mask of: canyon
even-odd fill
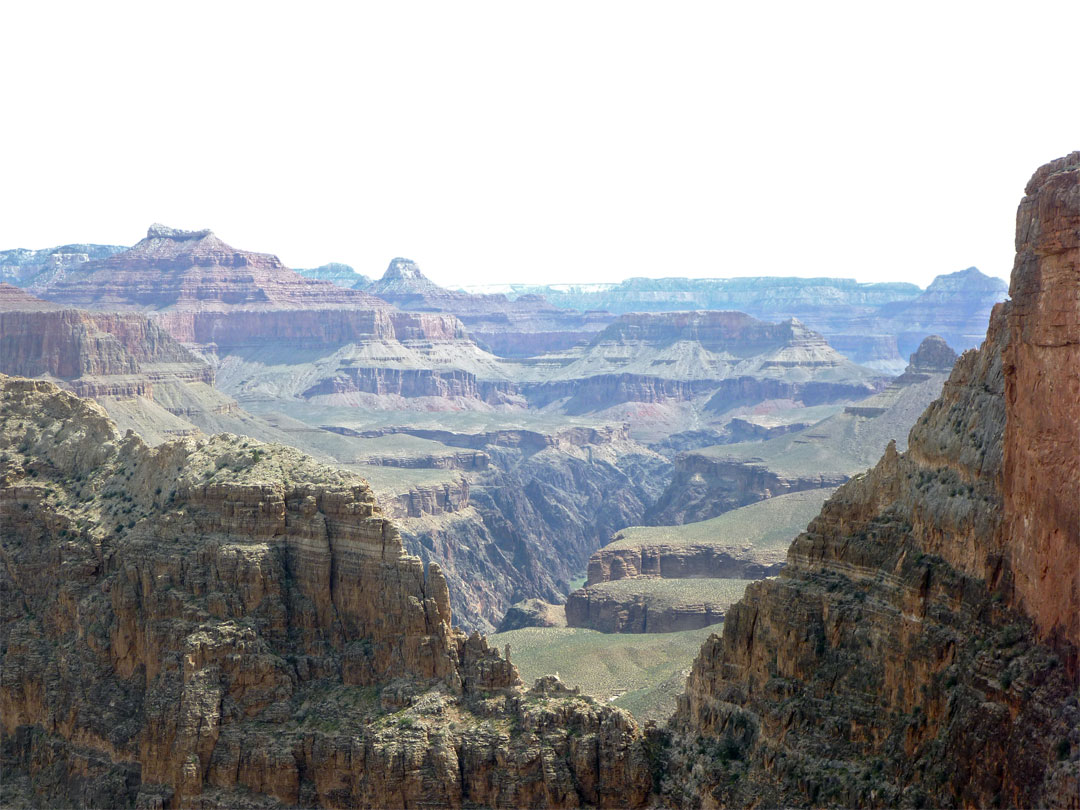
[[[0,427],[2,803],[6,806],[116,806],[147,808],[410,806],[433,807],[1074,806],[1080,766],[1080,569],[1080,152],[1036,172],[1019,208],[1011,296],[974,268],[937,279],[928,289],[830,280],[636,280],[606,289],[511,295],[446,290],[400,258],[375,282],[340,264],[294,273],[272,255],[234,249],[211,233],[154,226],[134,248],[5,252],[1,304]],[[578,675],[593,650],[604,664],[637,656],[645,677],[582,690],[552,675],[561,660]],[[555,305],[607,294],[611,311],[574,311]],[[480,635],[498,629],[502,654]]]
[[[554,305],[578,311],[601,310],[616,313],[691,310],[737,310],[768,321],[797,317],[810,328],[822,333],[830,344],[854,361],[884,372],[899,373],[905,365],[902,358],[914,351],[922,339],[932,334],[942,335],[956,351],[975,347],[981,341],[992,305],[1006,298],[1006,284],[971,268],[938,276],[925,291],[906,283],[860,284],[850,279],[762,277],[723,279],[693,278],[634,278],[615,284],[572,284],[541,286],[509,284],[472,289],[496,290],[509,296],[542,296]]]

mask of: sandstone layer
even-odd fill
[[[570,594],[565,604],[566,620],[568,627],[584,627],[606,633],[665,633],[696,629],[722,622],[730,605],[739,599],[750,580],[742,578],[727,579],[715,578],[666,579],[652,576],[639,576],[589,585]]]
[[[359,477],[320,466],[291,448],[222,435],[203,440],[183,439],[151,448],[130,432],[122,437],[100,407],[45,382],[0,377],[0,506],[5,527],[0,572],[3,666],[0,688],[5,800],[51,806],[206,808],[292,806],[512,807],[641,806],[652,782],[640,732],[624,711],[596,704],[548,680],[525,692],[512,665],[475,636],[452,629],[448,588],[439,567],[404,553],[399,536]]]
[[[146,237],[128,250],[76,265],[38,291],[42,297],[71,306],[93,309],[117,309],[203,311],[233,309],[378,308],[381,302],[359,291],[343,289],[329,282],[303,278],[285,266],[276,256],[235,249],[208,230],[184,231],[155,224],[149,228]]]
[[[1017,218],[1017,256],[1012,279],[1013,302],[996,307],[985,342],[959,359],[942,393],[912,429],[907,453],[890,447],[874,469],[843,486],[791,548],[781,577],[755,584],[728,613],[722,637],[714,635],[702,649],[673,723],[672,775],[666,790],[670,803],[709,806],[1076,806],[1080,773],[1080,709],[1077,702],[1077,583],[1080,573],[1078,376],[1080,372],[1078,225],[1080,221],[1080,152],[1042,167],[1028,185]]]

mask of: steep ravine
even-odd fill
[[[559,440],[539,451],[526,446],[483,445],[490,463],[469,490],[469,510],[432,519],[406,520],[401,525],[407,548],[422,558],[438,562],[451,586],[451,598],[457,620],[470,629],[493,632],[509,605],[528,598],[540,598],[550,602],[562,602],[570,580],[586,567],[591,554],[617,530],[640,522],[648,503],[653,502],[668,480],[670,463],[628,438],[624,429],[603,431],[578,431],[572,440]]]

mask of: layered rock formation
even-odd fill
[[[207,311],[234,309],[272,309],[379,308],[379,301],[359,291],[343,289],[329,282],[305,279],[284,266],[276,256],[234,249],[208,230],[184,231],[155,224],[148,229],[146,238],[122,252],[78,265],[40,290],[42,297],[72,306],[95,309],[117,309]]]
[[[676,743],[668,758],[676,766],[667,789],[671,803],[697,805],[1076,806],[1080,717],[1076,696],[1080,561],[1080,416],[1077,393],[1080,360],[1080,151],[1043,167],[1033,176],[1019,210],[1011,302],[996,308],[984,344],[958,361],[941,396],[920,418],[902,455],[892,445],[874,469],[843,486],[792,546],[781,577],[750,586],[745,599],[729,611],[722,637],[713,636],[700,652],[672,727]]]
[[[567,624],[564,606],[548,603],[538,599],[527,599],[512,605],[506,612],[496,631],[500,633],[530,627],[565,627]]]
[[[703,521],[737,508],[768,498],[802,491],[835,488],[847,480],[855,469],[835,469],[836,465],[827,465],[823,471],[806,470],[801,473],[770,470],[760,458],[748,461],[740,458],[725,457],[722,452],[738,445],[722,445],[718,457],[705,452],[689,452],[676,456],[672,478],[664,492],[645,514],[646,522],[651,525],[677,525]]]
[[[615,534],[610,543],[594,552],[588,563],[586,586],[608,581],[644,576],[682,578],[760,579],[777,574],[782,568],[790,540],[800,533],[817,513],[832,489],[819,489],[781,495],[730,511],[709,520],[677,526],[630,527]]]
[[[617,533],[608,544],[594,553],[589,561],[585,586],[568,595],[565,610],[567,625],[608,632],[637,633],[671,632],[700,628],[723,621],[727,608],[741,596],[748,582],[777,574],[781,570],[788,545],[818,511],[830,490],[817,490],[777,496],[700,523],[658,527],[630,527]]]
[[[904,283],[860,284],[852,279],[775,277],[719,278],[631,278],[617,284],[597,284],[533,286],[517,284],[502,285],[498,290],[512,296],[541,294],[557,306],[581,310],[600,309],[619,314],[635,312],[659,312],[679,310],[737,310],[770,319],[805,316],[797,313],[815,309],[844,318],[866,314],[887,303],[913,299],[922,292],[916,285]]]
[[[16,249],[0,251],[0,282],[35,289],[40,289],[61,277],[69,270],[90,261],[102,259],[126,249],[122,246],[87,244],[71,244],[52,248],[39,250]]]
[[[587,347],[562,355],[560,365],[522,389],[533,407],[546,407],[557,401],[569,415],[616,410],[625,403],[690,403],[704,418],[774,398],[807,405],[863,398],[879,388],[884,382],[876,373],[856,365],[832,349],[822,337],[793,320],[782,323],[766,323],[739,312],[676,312],[625,315],[597,335]]]
[[[39,299],[22,289],[7,283],[0,283],[0,307],[4,311],[44,311],[62,309],[58,305]]]
[[[432,369],[364,368],[343,368],[331,378],[325,378],[301,393],[305,400],[344,394],[363,393],[383,396],[388,395],[407,398],[425,397],[474,399],[493,404],[501,404],[512,401],[514,387],[507,381],[479,380],[475,374],[461,370],[440,371]]]
[[[675,457],[673,477],[664,493],[645,515],[648,524],[669,525],[700,521],[753,502],[786,493],[839,486],[851,476],[870,466],[889,442],[894,440],[903,450],[909,428],[926,406],[939,394],[956,354],[937,336],[929,336],[913,355],[904,374],[893,380],[883,391],[860,401],[819,422],[794,430],[783,424],[767,440],[717,445],[681,453]]]
[[[476,294],[449,290],[436,284],[426,277],[415,262],[404,258],[394,258],[380,279],[362,288],[403,310],[423,312],[439,312],[453,314],[462,320],[471,335],[483,346],[497,355],[509,357],[528,357],[548,352],[561,351],[585,343],[612,320],[613,316],[603,312],[573,312],[553,306],[540,296],[526,295],[511,300],[503,295]]]
[[[214,373],[208,364],[171,338],[162,328],[139,313],[108,313],[66,309],[34,298],[5,284],[0,290],[0,373],[48,378],[77,394],[96,398],[124,428],[137,429],[150,442],[198,432],[198,426],[221,415],[238,413],[237,404],[213,390]]]
[[[664,633],[696,629],[723,622],[728,607],[741,597],[750,579],[665,579],[657,577],[638,577],[594,584],[573,592],[567,599],[565,607],[567,626],[584,627],[607,633]]]
[[[0,501],[5,529],[0,572],[3,673],[0,682],[5,803],[95,807],[386,806],[641,806],[652,783],[642,739],[629,715],[586,699],[549,680],[523,692],[513,666],[483,642],[451,628],[448,588],[440,570],[404,553],[397,531],[382,515],[360,478],[319,466],[293,449],[222,436],[175,441],[152,449],[131,433],[122,437],[100,408],[42,381],[0,378]]]
[[[296,272],[303,277],[316,280],[327,281],[344,288],[364,289],[372,282],[371,278],[358,272],[351,266],[341,263],[332,262],[315,268],[305,269],[297,269]]]
[[[474,475],[469,491],[469,508],[445,516],[442,520],[405,521],[402,526],[409,549],[426,560],[438,561],[452,587],[455,615],[469,626],[492,631],[513,603],[532,598],[561,603],[570,581],[585,567],[592,552],[621,527],[640,522],[646,507],[659,493],[669,467],[667,460],[628,438],[624,429],[603,431],[569,430],[546,436],[528,431],[496,432],[487,436],[491,443],[482,445],[490,466]],[[476,441],[463,434],[459,442]]]
[[[132,429],[151,445],[179,436],[228,431],[240,433],[264,440],[281,441],[289,437],[241,409],[236,402],[216,389],[213,366],[173,339],[158,323],[134,312],[97,312],[65,308],[39,300],[9,285],[0,285],[0,372],[45,378],[82,396],[93,397],[123,430]]]
[[[958,350],[977,347],[982,340],[985,330],[984,326],[994,305],[1004,299],[1008,286],[1000,279],[987,276],[973,266],[961,271],[939,276],[916,298],[907,301],[885,304],[878,312],[872,327],[875,332],[895,335],[901,356],[913,352],[927,334],[936,334],[943,337],[949,345]]]
[[[808,329],[795,319],[779,323],[763,322],[741,312],[719,311],[681,312],[625,315],[598,335],[581,355],[558,373],[557,378],[574,379],[601,373],[623,373],[677,380],[723,380],[749,377],[781,380],[794,383],[817,382],[847,385],[864,395],[872,390],[877,375],[857,366],[830,347],[822,336]]]
[[[504,285],[509,295],[541,295],[557,306],[579,310],[602,309],[613,313],[652,312],[696,309],[737,310],[771,322],[794,317],[823,334],[832,346],[854,361],[888,373],[898,373],[904,367],[903,357],[912,352],[921,340],[932,333],[944,336],[953,348],[960,350],[976,346],[984,333],[991,306],[1005,297],[1007,285],[972,268],[939,277],[925,290],[903,283],[860,284],[851,279],[749,278],[724,279],[646,278],[629,279],[619,284],[531,286]]]
[[[27,376],[49,376],[67,381],[74,389],[88,396],[99,378],[129,375],[134,377],[155,367],[193,381],[213,382],[213,373],[209,366],[171,338],[166,332],[142,315],[121,313],[94,313],[72,309],[23,309],[20,303],[0,302],[0,350],[3,373]],[[148,378],[140,383],[136,380],[132,384],[146,386],[152,381]]]

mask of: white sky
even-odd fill
[[[614,281],[631,276],[831,275],[926,284],[936,275],[973,265],[1007,279],[1012,260],[1015,209],[1027,179],[1040,164],[1080,147],[1078,44],[1080,3],[892,3],[544,2],[237,3],[5,3],[0,11],[0,147],[0,247],[45,247],[76,241],[133,244],[153,221],[189,228],[210,227],[236,247],[275,253],[294,268],[341,260],[377,276],[394,255],[410,256],[443,285]]]

